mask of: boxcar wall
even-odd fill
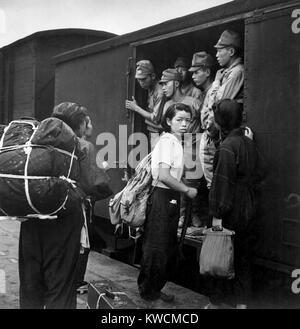
[[[94,54],[77,58],[61,63],[57,63],[55,79],[55,104],[65,101],[77,102],[87,107],[89,111],[94,127],[93,131],[92,142],[96,144],[98,153],[100,152],[101,148],[106,147],[110,148],[109,157],[100,160],[100,154],[98,154],[98,166],[104,160],[108,161],[110,167],[109,174],[113,180],[111,181],[114,192],[118,192],[124,185],[124,170],[118,167],[126,168],[127,152],[126,148],[128,136],[131,131],[131,126],[126,115],[125,106],[125,100],[127,96],[128,77],[127,76],[127,61],[131,54],[131,48],[125,45]],[[95,204],[95,214],[102,217],[109,218],[108,207],[108,199]],[[109,139],[109,145],[106,143]]]
[[[300,33],[295,33],[295,10],[300,9],[299,1],[234,1],[234,2],[145,29],[60,56],[56,60],[55,103],[65,100],[77,101],[87,106],[91,112],[95,127],[94,141],[97,145],[98,134],[105,131],[119,135],[119,124],[127,125],[127,132],[134,130],[140,131],[144,129],[142,120],[138,117],[126,117],[124,106],[126,97],[133,94],[140,102],[145,102],[145,94],[134,81],[134,70],[136,61],[145,58],[152,60],[159,75],[163,69],[172,66],[177,56],[191,56],[196,51],[205,50],[215,55],[214,45],[222,31],[228,28],[238,31],[243,36],[245,49],[244,56],[246,73],[244,105],[246,123],[254,130],[259,149],[265,159],[268,175],[263,191],[262,202],[259,217],[260,244],[259,249],[259,263],[290,274],[293,269],[299,267],[299,230],[300,217],[299,212],[299,135],[299,41]],[[114,169],[112,177],[114,191],[117,192],[124,186],[122,170]],[[96,214],[108,218],[107,201],[97,204]],[[132,63],[130,78],[125,74],[128,70],[128,63]],[[98,143],[98,151],[104,146]]]
[[[245,64],[246,72],[245,95],[245,108],[249,126],[254,128],[258,145],[267,163],[268,175],[265,183],[263,197],[261,204],[262,217],[260,222],[261,244],[260,253],[269,266],[283,270],[289,274],[296,268],[300,268],[300,152],[300,117],[299,113],[300,97],[300,33],[293,30],[295,12],[300,10],[300,3],[292,7],[280,10],[266,10],[255,17],[246,20],[245,33]]]
[[[39,32],[17,41],[0,49],[1,57],[1,63],[0,67],[1,73],[0,94],[1,98],[0,109],[0,117],[1,123],[6,123],[11,120],[24,116],[34,116],[38,119],[43,119],[51,113],[54,103],[54,64],[52,61],[52,57],[60,53],[99,41],[105,40],[116,35],[109,33],[100,31],[73,29],[62,29]]]

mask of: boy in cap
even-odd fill
[[[202,94],[200,90],[196,87],[193,84],[190,78],[188,70],[190,61],[185,57],[178,57],[175,62],[174,64],[174,68],[182,75],[181,90],[182,94],[186,96],[190,96],[196,98],[198,98],[201,102],[202,98]]]
[[[192,97],[183,95],[180,86],[181,88],[182,75],[175,69],[170,68],[163,71],[161,80],[162,88],[165,95],[169,100],[165,103],[163,114],[173,103],[181,103],[189,106],[192,111],[192,119],[187,131],[191,136],[185,136],[184,144],[185,178],[185,184],[191,187],[198,188],[199,186],[200,180],[203,175],[201,165],[197,160],[200,157],[197,155],[199,147],[196,146],[200,143],[201,132],[200,121],[200,112],[201,104],[200,100]],[[199,216],[199,201],[197,196],[192,202],[192,222],[193,226],[198,227],[203,226]],[[181,216],[179,222],[179,227],[182,227],[184,218],[186,198],[182,196],[181,205]],[[196,153],[196,162],[193,159]]]
[[[162,111],[165,100],[163,94],[162,89],[156,78],[153,65],[149,60],[140,60],[137,64],[135,77],[142,89],[148,90],[147,109],[145,110],[138,105],[134,97],[132,97],[132,101],[126,99],[125,105],[126,109],[136,112],[143,116],[149,133],[151,149],[153,149],[158,139],[159,135],[160,127],[160,123],[162,115]]]

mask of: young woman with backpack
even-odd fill
[[[176,261],[177,245],[177,230],[180,213],[180,193],[184,193],[190,198],[195,198],[197,194],[197,190],[187,186],[181,182],[184,161],[183,159],[182,136],[186,132],[192,116],[191,109],[186,105],[177,102],[169,107],[163,117],[161,125],[164,131],[154,149],[152,153],[151,169],[153,180],[154,189],[148,200],[148,205],[143,242],[142,251],[141,269],[137,281],[140,294],[142,298],[149,301],[154,300],[161,299],[166,302],[172,302],[174,299],[174,295],[168,295],[161,292],[168,279],[171,272]]]

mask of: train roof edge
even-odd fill
[[[282,4],[283,5],[297,3],[297,1],[287,0],[236,0],[217,6],[213,7],[174,19],[168,20],[158,24],[135,31],[118,36],[113,37],[107,40],[101,41],[60,54],[54,57],[54,62],[57,64],[71,60],[80,57],[100,52],[110,48],[132,43],[142,40],[150,38],[195,26],[230,17],[264,8]]]
[[[11,43],[0,48],[0,51],[5,51],[14,47],[30,41],[34,39],[51,37],[54,36],[66,36],[72,34],[84,35],[91,36],[98,36],[107,39],[118,36],[116,34],[109,32],[89,29],[73,28],[64,28],[60,29],[55,29],[39,31],[31,34],[23,38],[17,40]]]

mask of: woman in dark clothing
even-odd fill
[[[145,226],[145,231],[142,249],[143,253],[141,263],[141,270],[138,279],[138,286],[141,297],[147,300],[155,300],[159,298],[166,302],[170,302],[174,299],[174,295],[167,295],[161,292],[169,277],[176,259],[177,245],[177,230],[180,211],[180,192],[184,193],[190,198],[196,197],[198,191],[194,188],[188,187],[181,182],[183,167],[183,151],[181,143],[182,135],[186,132],[191,119],[191,111],[189,107],[183,104],[178,103],[170,106],[167,110],[163,118],[162,123],[165,133],[162,134],[152,153],[151,168],[152,172],[154,189],[152,194],[149,199],[149,204],[148,213]]]
[[[253,141],[249,138],[245,136],[244,129],[240,127],[242,122],[242,105],[233,100],[225,99],[216,104],[214,111],[214,116],[216,124],[221,134],[221,143],[215,155],[213,178],[209,196],[209,209],[210,215],[213,219],[212,226],[223,226],[235,232],[234,243],[234,257],[236,277],[232,280],[213,280],[213,290],[210,296],[210,304],[209,308],[217,308],[224,300],[228,291],[234,298],[234,302],[237,308],[246,308],[249,300],[249,296],[251,289],[251,264],[252,252],[255,246],[254,224],[255,210],[255,190],[261,178],[258,152]]]

